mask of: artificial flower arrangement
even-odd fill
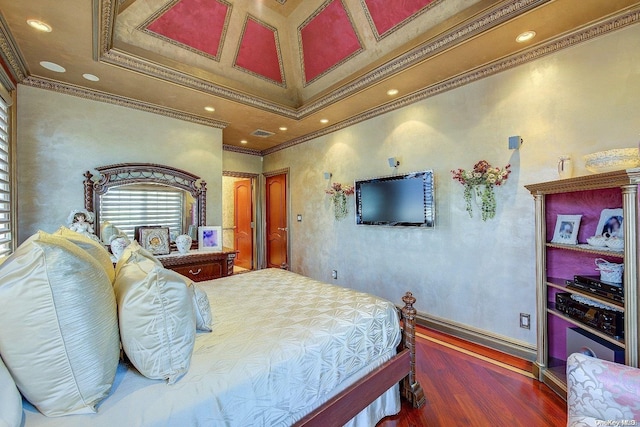
[[[464,187],[464,197],[466,204],[466,209],[470,216],[473,217],[473,209],[471,203],[472,194],[474,194],[480,199],[481,217],[483,221],[495,217],[496,203],[494,192],[494,186],[501,186],[508,178],[511,172],[509,163],[504,168],[492,167],[486,160],[481,160],[475,164],[472,170],[467,170],[459,169],[451,171],[453,175],[453,179],[461,183]]]
[[[354,186],[338,183],[333,183],[329,188],[325,190],[325,193],[330,196],[333,203],[334,209],[334,215],[337,221],[346,217],[348,212],[347,201],[347,197],[354,194]]]

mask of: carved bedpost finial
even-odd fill
[[[410,353],[410,372],[403,380],[401,386],[403,396],[412,403],[416,409],[424,405],[426,401],[422,387],[417,381],[415,364],[416,360],[415,335],[415,318],[418,311],[412,306],[416,301],[411,292],[406,292],[402,299],[405,305],[402,309],[403,325],[403,338],[404,348],[408,349]]]

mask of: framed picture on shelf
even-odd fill
[[[170,253],[170,231],[169,227],[155,226],[151,227],[136,227],[137,236],[140,246],[152,253],[154,255],[164,255]]]
[[[604,209],[601,213],[596,232],[596,236],[602,235],[602,236],[607,238],[614,237],[623,238],[623,208],[617,208],[615,209]]]
[[[200,226],[198,229],[198,236],[199,250],[222,251],[222,226]]]
[[[578,232],[582,215],[557,215],[557,219],[554,234],[551,243],[576,245],[577,243]]]

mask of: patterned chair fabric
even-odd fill
[[[640,369],[594,358],[574,352],[567,360],[567,383],[568,427],[589,427],[613,425],[640,425]]]

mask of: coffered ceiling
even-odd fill
[[[636,22],[640,19],[640,1],[619,0],[186,0],[0,0],[0,55],[15,84],[20,83],[148,111],[223,129],[224,148],[262,155],[313,138],[456,87]],[[52,32],[40,32],[26,24],[32,18],[50,25]],[[526,31],[535,31],[536,37],[522,44],[515,37]],[[65,72],[53,71],[41,65],[43,60],[60,65]]]

